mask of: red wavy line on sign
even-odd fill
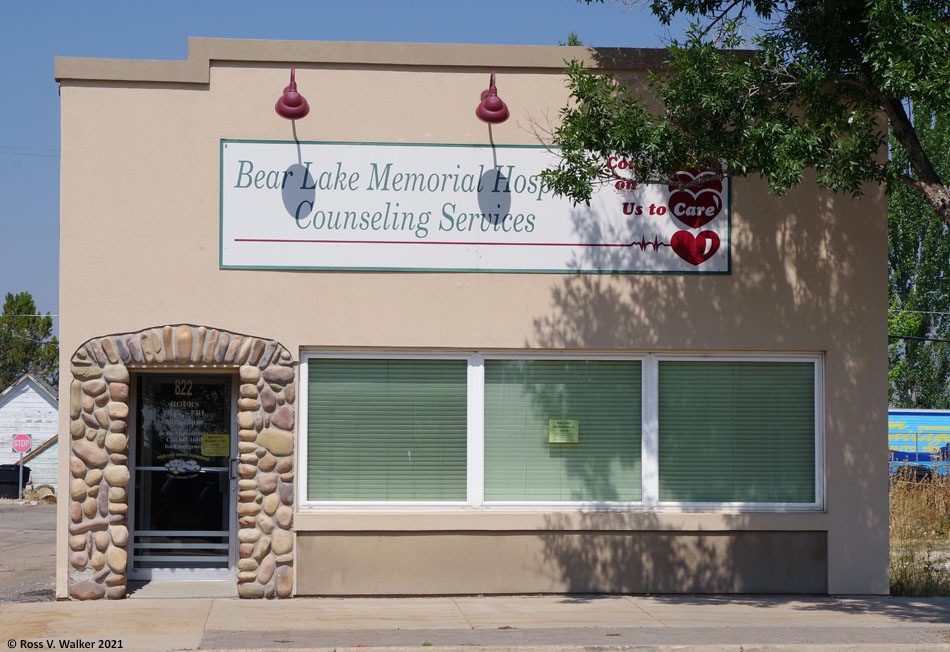
[[[378,241],[344,240],[292,239],[269,239],[235,238],[233,242],[286,243],[352,244],[445,245],[476,246],[538,246],[561,247],[619,247],[628,248],[638,246],[642,252],[649,246],[655,251],[660,247],[669,247],[671,244],[660,242],[656,237],[651,242],[642,237],[640,241],[635,241],[628,243],[529,243],[507,242],[444,242],[422,241]]]

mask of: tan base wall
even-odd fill
[[[827,537],[825,532],[718,532],[690,533],[642,532],[472,533],[411,533],[333,534],[298,534],[297,595],[388,595],[550,593],[827,593]]]

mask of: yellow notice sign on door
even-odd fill
[[[579,421],[567,419],[550,419],[548,432],[549,436],[549,443],[554,444],[575,444],[579,442]]]
[[[228,434],[205,434],[201,436],[201,455],[207,457],[214,457],[227,456],[230,454],[229,447],[229,442],[230,438]]]

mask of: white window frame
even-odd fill
[[[473,353],[425,353],[403,352],[350,352],[334,351],[330,352],[305,352],[300,355],[299,374],[300,379],[297,440],[298,462],[298,505],[304,508],[315,508],[321,511],[435,511],[461,509],[471,507],[473,461],[473,446],[471,434],[473,429],[472,362]],[[467,496],[465,501],[315,501],[307,499],[307,485],[309,473],[308,440],[307,426],[308,422],[309,362],[314,359],[425,360],[458,360],[466,362],[467,372],[467,452],[466,472]]]
[[[824,383],[823,356],[819,354],[686,354],[664,353],[614,354],[503,353],[469,351],[451,352],[303,350],[300,356],[300,376],[297,440],[298,462],[297,503],[302,511],[335,512],[526,511],[666,512],[735,513],[817,513],[825,510]],[[463,360],[467,367],[467,499],[463,501],[313,501],[307,499],[308,459],[307,445],[309,361],[315,359],[438,360]],[[641,361],[641,501],[484,501],[484,365],[486,360],[560,360]],[[659,453],[658,394],[659,361],[760,362],[809,362],[814,365],[815,501],[811,503],[686,502],[659,502],[658,457]]]
[[[825,468],[824,463],[824,417],[823,358],[819,355],[740,355],[718,354],[657,354],[652,356],[655,393],[653,428],[650,435],[657,454],[652,460],[657,466],[655,473],[654,507],[657,511],[680,512],[758,512],[781,513],[816,512],[824,511]],[[687,502],[659,501],[658,462],[659,444],[658,401],[659,361],[726,362],[775,362],[779,363],[808,362],[814,364],[814,464],[814,489],[815,501],[810,503],[754,502]]]
[[[570,511],[574,510],[603,512],[608,511],[639,511],[643,509],[644,503],[641,496],[641,501],[484,501],[480,503],[485,509],[500,510],[506,509],[552,511]],[[644,367],[648,356],[644,354],[564,354],[542,353],[485,353],[482,360],[524,360],[528,361],[547,360],[558,361],[563,360],[586,361],[639,361],[641,365],[641,411],[645,384],[644,379]],[[484,452],[484,422],[481,430],[476,435]],[[482,375],[482,403],[477,407],[484,416],[484,375]],[[642,424],[643,420],[641,412],[641,477],[643,464],[642,446],[643,436]],[[483,466],[476,471],[484,479],[484,470]]]

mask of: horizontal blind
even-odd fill
[[[467,370],[465,360],[401,360],[311,359],[309,363],[308,398],[308,499],[316,501],[464,501],[466,497]]]
[[[485,364],[485,499],[491,501],[638,501],[641,495],[641,365],[639,361],[487,360]],[[577,421],[578,443],[549,443],[549,423],[551,419]]]
[[[755,362],[659,361],[659,500],[676,502],[744,502],[811,503],[815,502],[815,365],[808,362]]]

